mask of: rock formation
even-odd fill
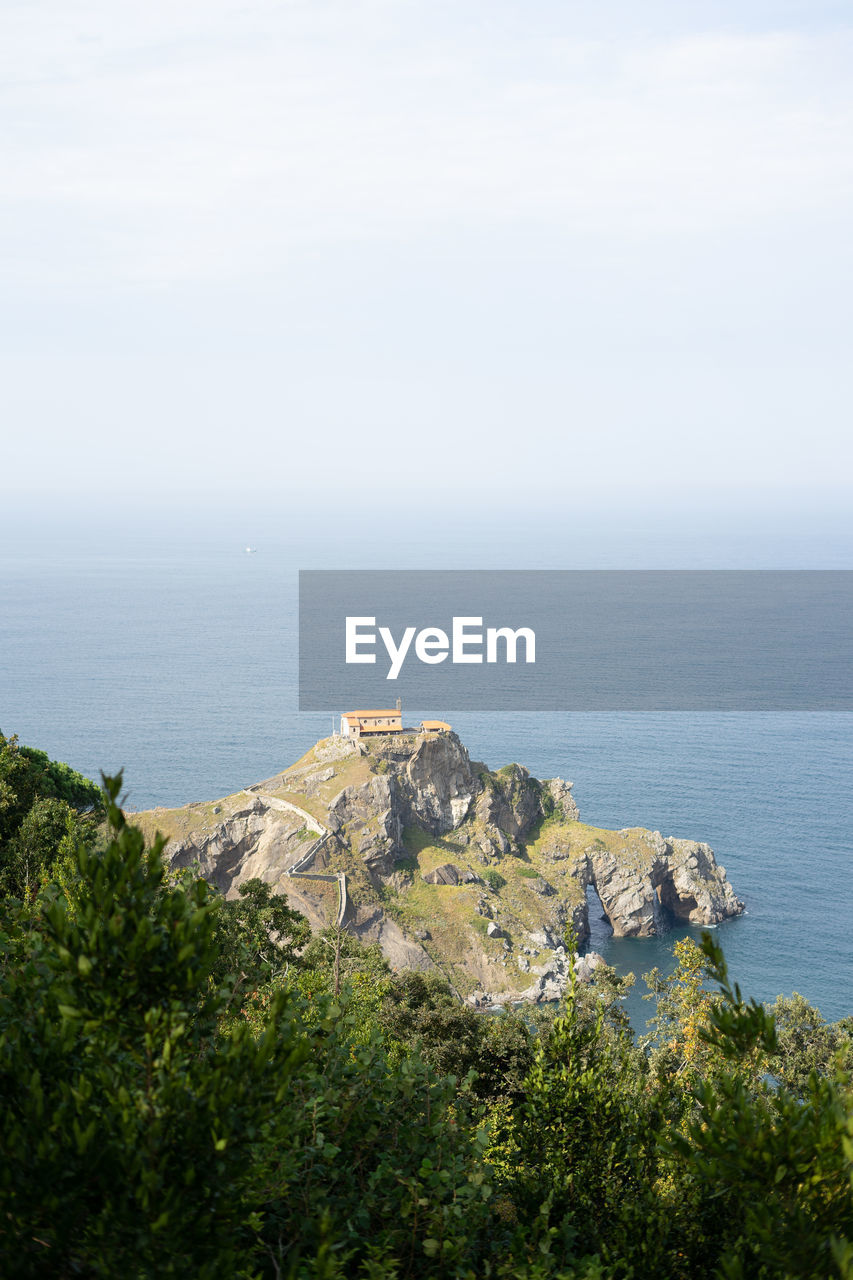
[[[379,943],[397,967],[440,966],[460,990],[477,988],[480,1004],[496,992],[502,999],[554,999],[566,986],[572,966],[583,982],[592,979],[596,958],[571,955],[563,941],[570,924],[581,950],[589,937],[588,889],[594,889],[616,936],[648,937],[667,929],[674,920],[700,925],[716,924],[743,909],[708,845],[635,828],[614,832],[582,824],[570,783],[555,778],[541,783],[517,763],[495,771],[472,762],[458,736],[407,733],[368,740],[324,739],[284,773],[219,802],[133,816],[151,834],[158,828],[170,837],[167,852],[176,867],[194,866],[224,892],[235,893],[241,881],[258,876],[285,893],[317,928],[332,918],[336,883],[345,882],[338,902],[348,928]]]

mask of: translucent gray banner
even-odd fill
[[[676,711],[853,710],[853,679],[850,660],[853,629],[853,571],[512,571],[302,571],[299,576],[299,709],[306,711],[394,708],[397,698],[436,708],[436,714],[460,710]]]

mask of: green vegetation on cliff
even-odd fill
[[[530,1001],[558,999],[567,984],[570,959],[561,943],[569,923],[583,942],[589,933],[586,887],[594,886],[617,935],[648,936],[672,915],[696,924],[719,922],[743,909],[708,846],[636,828],[610,832],[581,822],[570,784],[558,779],[538,781],[519,763],[492,770],[472,760],[456,733],[403,733],[356,741],[333,736],[319,741],[293,765],[265,781],[224,799],[134,815],[150,843],[159,831],[168,838],[167,855],[179,867],[193,866],[229,895],[246,878],[260,878],[295,897],[316,928],[321,926],[337,893],[319,878],[302,877],[298,885],[287,875],[290,868],[346,876],[348,926],[380,943],[394,965],[436,965],[461,995],[486,1003],[524,998]]]

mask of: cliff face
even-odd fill
[[[226,892],[235,892],[241,881],[257,875],[285,893],[316,927],[334,916],[334,882],[344,876],[347,891],[345,925],[363,937],[377,940],[397,967],[439,965],[463,994],[490,991],[514,998],[550,999],[565,986],[571,961],[562,944],[570,920],[582,946],[589,937],[588,889],[594,889],[616,936],[648,937],[666,929],[674,919],[701,925],[715,924],[743,910],[709,846],[636,828],[613,832],[582,824],[570,784],[558,778],[541,783],[518,764],[494,772],[472,761],[457,735],[450,733],[434,737],[410,734],[358,742],[336,738],[322,740],[291,769],[222,802],[134,816],[134,820],[171,837],[167,849],[175,866],[194,866]]]

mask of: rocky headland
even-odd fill
[[[480,1005],[499,1000],[549,1000],[562,994],[573,967],[581,980],[589,980],[599,957],[582,953],[589,937],[588,887],[594,889],[616,936],[651,937],[678,921],[711,926],[744,910],[708,845],[638,828],[610,831],[583,824],[569,783],[557,778],[540,781],[516,763],[494,771],[472,760],[456,733],[434,735],[407,733],[357,740],[335,737],[321,740],[295,764],[274,777],[218,801],[128,815],[150,838],[159,830],[168,840],[166,854],[175,868],[192,866],[226,894],[236,894],[242,882],[257,876],[282,893],[318,928],[336,922],[364,939],[378,942],[394,968],[439,967],[462,997]],[[564,934],[571,923],[578,941],[577,954],[567,953]]]

